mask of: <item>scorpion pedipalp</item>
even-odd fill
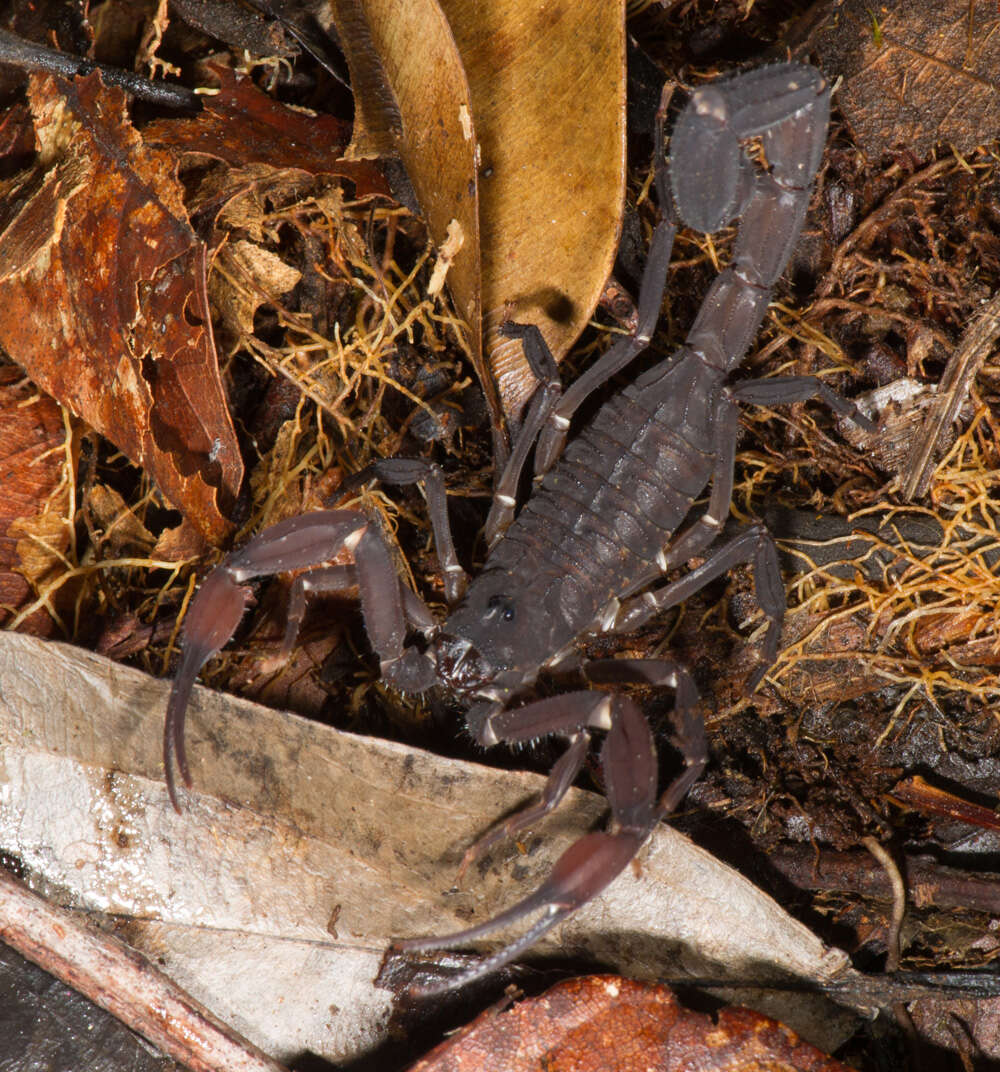
[[[482,924],[444,936],[399,940],[393,946],[399,952],[425,952],[468,944],[527,918],[539,910],[542,914],[525,933],[459,975],[437,985],[421,986],[417,992],[423,996],[473,981],[509,963],[548,932],[604,890],[634,858],[662,813],[656,799],[656,760],[652,734],[641,710],[629,697],[612,695],[592,707],[588,719],[609,717],[610,724],[601,757],[611,811],[611,830],[588,833],[572,843],[555,862],[547,879],[535,891],[515,905]],[[511,835],[556,806],[571,782],[554,770],[541,801],[501,825],[497,832],[504,836]],[[540,719],[533,704],[519,711],[505,712],[508,727],[502,739],[514,740],[537,729]],[[586,752],[575,744],[583,736],[582,731],[567,751],[578,768]],[[477,853],[494,840],[489,834],[472,848]],[[589,698],[593,706],[593,693],[570,694],[574,699]],[[636,778],[637,769],[646,773]],[[559,777],[558,788],[552,784]]]
[[[192,784],[184,744],[185,714],[197,675],[205,662],[231,639],[253,595],[245,581],[279,572],[323,567],[343,545],[355,553],[357,574],[335,573],[343,585],[360,581],[369,629],[379,634],[390,658],[402,656],[405,628],[398,580],[390,569],[387,580],[380,556],[374,570],[369,565],[376,536],[364,542],[369,522],[356,511],[320,511],[276,524],[224,558],[203,583],[187,612],[182,639],[182,654],[169,699],[164,729],[163,756],[167,790],[174,809],[180,811],[174,774],[174,760],[186,786]]]

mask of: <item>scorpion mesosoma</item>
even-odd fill
[[[675,659],[607,659],[583,665],[590,683],[632,682],[674,689],[675,738],[686,767],[658,799],[655,743],[643,712],[626,694],[578,690],[513,707],[545,669],[570,662],[575,640],[590,631],[628,631],[681,601],[740,562],[753,563],[756,596],[767,623],[753,689],[776,657],[784,597],[774,543],[759,522],[733,538],[680,580],[640,594],[652,581],[710,548],[729,513],[739,401],[773,404],[819,396],[841,413],[863,420],[853,407],[811,376],[729,383],[765,313],[772,290],[800,234],[825,142],[830,94],[824,77],[811,66],[789,63],[752,71],[696,89],[678,118],[672,138],[669,178],[663,151],[662,110],[656,126],[656,186],[663,218],[654,233],[640,289],[637,331],[619,341],[563,394],[552,357],[536,327],[506,324],[506,333],[519,338],[538,383],[497,489],[485,532],[491,545],[483,570],[467,587],[449,531],[443,477],[437,466],[419,460],[391,459],[376,463],[369,473],[395,485],[423,481],[451,612],[439,626],[416,594],[398,580],[383,540],[360,512],[344,509],[317,512],[272,526],[227,557],[205,580],[187,615],[180,666],[171,692],[164,734],[164,759],[170,796],[177,807],[172,761],[190,786],[183,742],[184,713],[199,668],[232,637],[252,594],[245,582],[282,571],[304,570],[293,582],[285,646],[293,643],[309,591],[359,588],[364,622],[386,682],[413,694],[437,686],[467,704],[467,729],[483,747],[557,734],[569,741],[538,802],[507,820],[468,849],[462,868],[495,842],[528,827],[557,806],[586,760],[591,730],[606,732],[600,758],[612,816],[608,830],[583,835],[559,858],[547,880],[526,899],[485,924],[445,937],[397,942],[400,950],[429,950],[466,942],[540,911],[525,934],[451,983],[457,985],[508,962],[607,886],[633,859],[657,823],[677,805],[707,765],[707,746],[693,679]],[[678,217],[704,233],[740,217],[732,264],[715,279],[682,348],[610,398],[562,452],[573,415],[584,399],[648,347],[658,319]],[[516,490],[533,445],[537,486],[515,518]],[[753,165],[741,143],[761,137],[768,169]],[[672,537],[710,483],[707,509]],[[323,566],[341,546],[353,553],[353,566]],[[406,646],[408,629],[424,638]]]

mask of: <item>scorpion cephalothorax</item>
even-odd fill
[[[606,832],[587,833],[564,853],[543,885],[520,904],[481,926],[445,937],[398,942],[399,949],[426,950],[469,941],[538,910],[542,915],[523,936],[452,984],[507,962],[610,883],[633,858],[656,824],[676,806],[707,764],[707,748],[694,685],[685,668],[672,659],[611,659],[587,663],[581,668],[592,683],[632,682],[675,689],[675,738],[687,767],[658,799],[656,750],[645,718],[633,699],[613,692],[582,690],[510,706],[526,694],[541,671],[566,661],[577,638],[591,632],[626,632],[684,599],[740,562],[753,563],[756,595],[767,622],[754,688],[776,656],[785,600],[773,541],[759,523],[728,540],[681,580],[649,590],[649,585],[714,544],[730,507],[739,401],[773,404],[820,396],[841,413],[858,416],[852,407],[811,376],[730,384],[729,375],[745,354],[800,233],[825,142],[830,92],[822,75],[809,65],[783,64],[746,73],[696,90],[675,124],[669,183],[662,142],[662,114],[656,128],[657,190],[663,218],[653,235],[638,304],[638,325],[563,393],[554,362],[536,327],[507,324],[506,334],[520,338],[538,384],[499,484],[485,531],[491,547],[483,571],[467,585],[448,528],[443,476],[434,464],[398,458],[377,463],[370,472],[391,484],[424,483],[451,612],[440,626],[394,571],[387,548],[363,514],[348,509],[318,512],[277,524],[228,556],[205,581],[186,618],[183,653],[167,712],[163,756],[174,806],[173,760],[190,785],[183,747],[184,713],[195,677],[206,659],[231,637],[251,596],[246,581],[285,570],[308,570],[293,582],[286,647],[294,640],[308,591],[358,587],[366,628],[387,682],[411,693],[439,687],[467,704],[467,728],[483,746],[558,733],[568,741],[539,803],[514,816],[470,848],[466,864],[502,837],[521,831],[558,805],[585,761],[591,730],[606,733],[600,758],[613,821]],[[573,415],[584,399],[648,347],[657,321],[678,217],[707,233],[739,216],[733,261],[714,281],[682,348],[605,403],[563,450]],[[516,516],[516,488],[533,446],[537,486]],[[769,169],[754,167],[740,143],[760,135]],[[674,535],[709,484],[708,506],[679,535]],[[353,553],[353,566],[324,566],[341,546]],[[424,634],[423,645],[405,645],[408,628]]]

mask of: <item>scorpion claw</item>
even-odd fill
[[[578,733],[573,736],[566,751],[557,761],[551,771],[544,790],[539,800],[523,810],[517,812],[485,833],[466,850],[456,876],[456,883],[460,884],[468,867],[500,841],[512,837],[529,828],[557,807],[581,769],[586,758],[590,739],[586,733]]]
[[[420,995],[428,995],[464,985],[499,969],[512,961],[550,930],[596,896],[620,874],[634,857],[648,836],[651,826],[640,829],[623,829],[616,833],[596,832],[584,836],[571,845],[556,862],[548,879],[535,891],[520,902],[485,923],[444,936],[399,940],[392,944],[400,952],[424,952],[455,947],[484,937],[541,909],[543,913],[523,935],[477,963],[467,971],[438,984],[419,988]]]
[[[232,570],[222,567],[212,573],[203,583],[189,610],[184,627],[184,640],[181,661],[171,689],[164,726],[163,759],[168,795],[174,811],[181,812],[174,774],[174,763],[185,785],[190,787],[191,781],[184,743],[185,714],[197,675],[207,660],[224,646],[234,633],[252,596],[251,589],[239,583]]]

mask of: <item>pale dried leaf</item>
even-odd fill
[[[239,700],[198,689],[191,713],[189,740],[195,791],[182,793],[183,815],[172,812],[163,786],[160,748],[167,684],[77,649],[7,634],[0,636],[0,849],[21,858],[36,883],[45,884],[76,905],[116,916],[134,945],[158,959],[193,995],[279,1060],[306,1049],[343,1061],[382,1039],[391,996],[371,984],[391,937],[443,932],[495,913],[537,885],[559,852],[606,811],[602,798],[576,790],[542,832],[537,852],[524,858],[498,852],[459,894],[447,896],[462,850],[492,822],[540,788],[542,779],[446,760],[401,745],[348,735]],[[664,825],[657,830],[637,869],[629,869],[599,898],[541,944],[537,952],[583,953],[639,978],[685,973],[759,981],[769,972],[789,973],[820,983],[843,976],[847,964],[749,882]],[[801,1030],[799,998],[783,995],[782,1018]],[[803,1030],[817,1045],[832,1041]]]

